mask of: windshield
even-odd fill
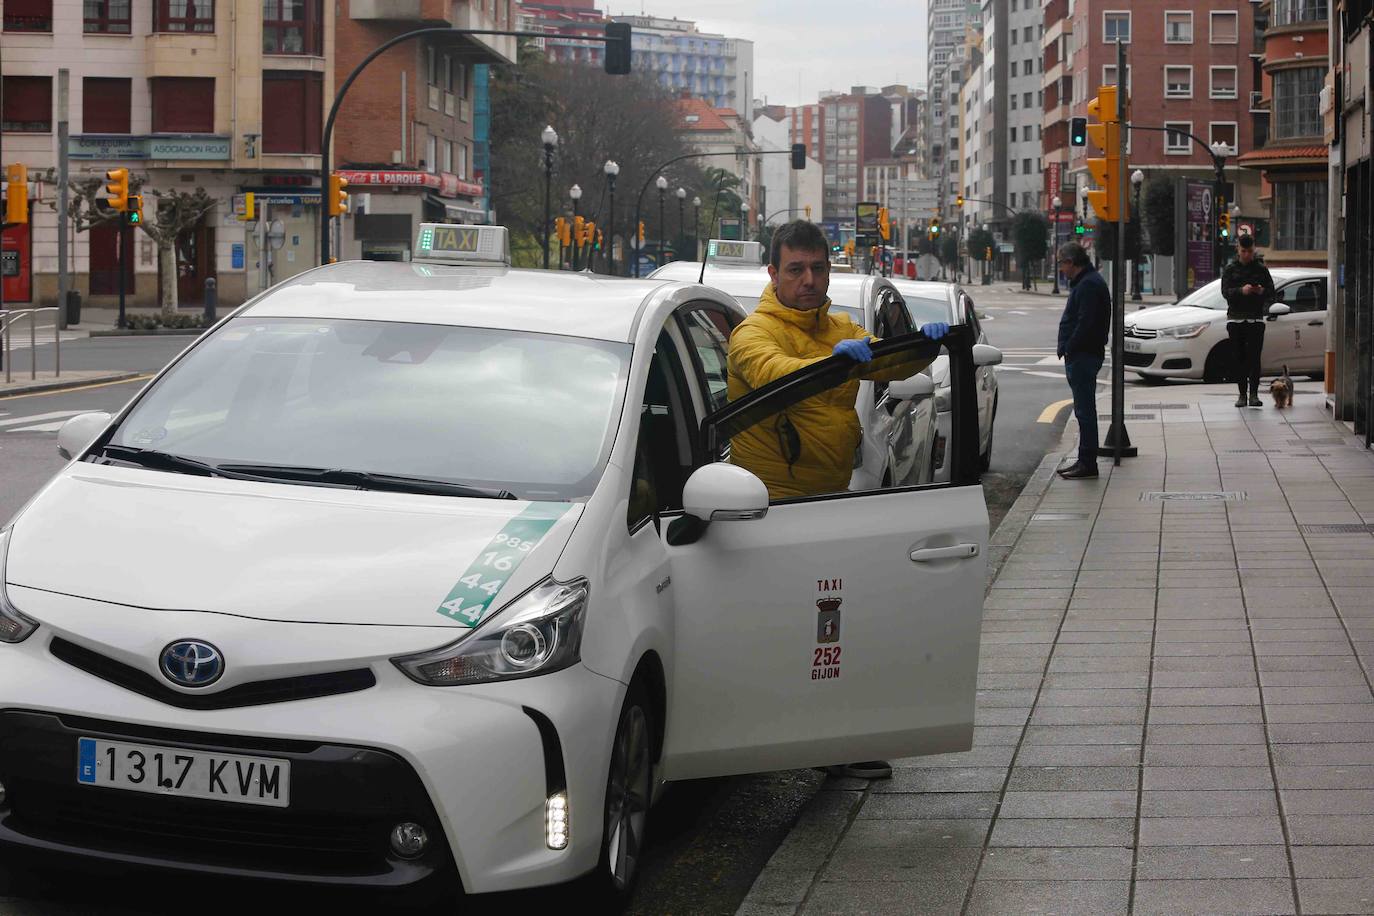
[[[1215,280],[1198,289],[1181,300],[1176,304],[1216,310],[1224,310],[1228,307],[1222,294],[1220,280]]]
[[[194,348],[147,392],[115,432],[110,445],[192,458],[212,465],[247,464],[346,470],[444,481],[508,491],[525,499],[575,499],[590,496],[604,464],[625,387],[630,345],[553,335],[451,326],[353,320],[244,317],[230,322]]]

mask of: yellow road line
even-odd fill
[[[1037,423],[1053,423],[1060,412],[1067,406],[1073,405],[1073,399],[1066,399],[1052,403],[1045,408],[1038,418]]]
[[[74,387],[12,395],[0,395],[0,400],[6,400],[55,395],[125,384],[142,381],[152,378],[154,374],[149,373],[115,381],[96,383]]]

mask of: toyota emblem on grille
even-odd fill
[[[163,651],[161,657],[161,669],[164,675],[175,684],[185,687],[203,687],[212,684],[222,675],[224,666],[222,653],[210,643],[196,640],[181,640],[169,644]]]

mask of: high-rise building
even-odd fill
[[[635,71],[654,74],[662,86],[677,93],[687,92],[714,107],[733,109],[749,124],[753,119],[754,62],[753,42],[720,34],[699,32],[692,21],[644,15],[640,16],[614,16],[615,21],[632,25],[632,66]]]
[[[863,165],[870,159],[887,157],[891,150],[891,104],[875,87],[855,86],[847,93],[823,93],[820,101],[824,112],[823,132],[824,164],[824,216],[826,220],[838,222],[842,228],[853,229],[857,205],[863,189]]]
[[[517,9],[518,24],[522,31],[544,32],[547,37],[532,40],[536,45],[544,50],[548,61],[555,63],[583,63],[601,66],[604,56],[604,42],[596,39],[604,37],[606,17],[595,5],[595,0],[520,0]]]
[[[952,99],[958,92],[958,87],[950,83],[950,64],[965,40],[965,29],[970,20],[977,20],[979,3],[968,0],[929,0],[927,12],[927,61],[926,88],[929,102],[923,115],[925,121],[922,132],[925,141],[921,153],[926,177],[937,177],[947,172],[948,140]]]

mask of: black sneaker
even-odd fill
[[[867,779],[881,779],[890,778],[892,773],[890,764],[884,761],[867,761],[841,765],[837,765],[826,767],[827,772],[834,776]]]
[[[1238,408],[1243,408],[1247,406],[1247,400],[1244,394],[1240,394],[1234,403],[1234,406]]]
[[[1249,397],[1248,406],[1250,408],[1262,408],[1262,402],[1257,395],[1253,394]]]

